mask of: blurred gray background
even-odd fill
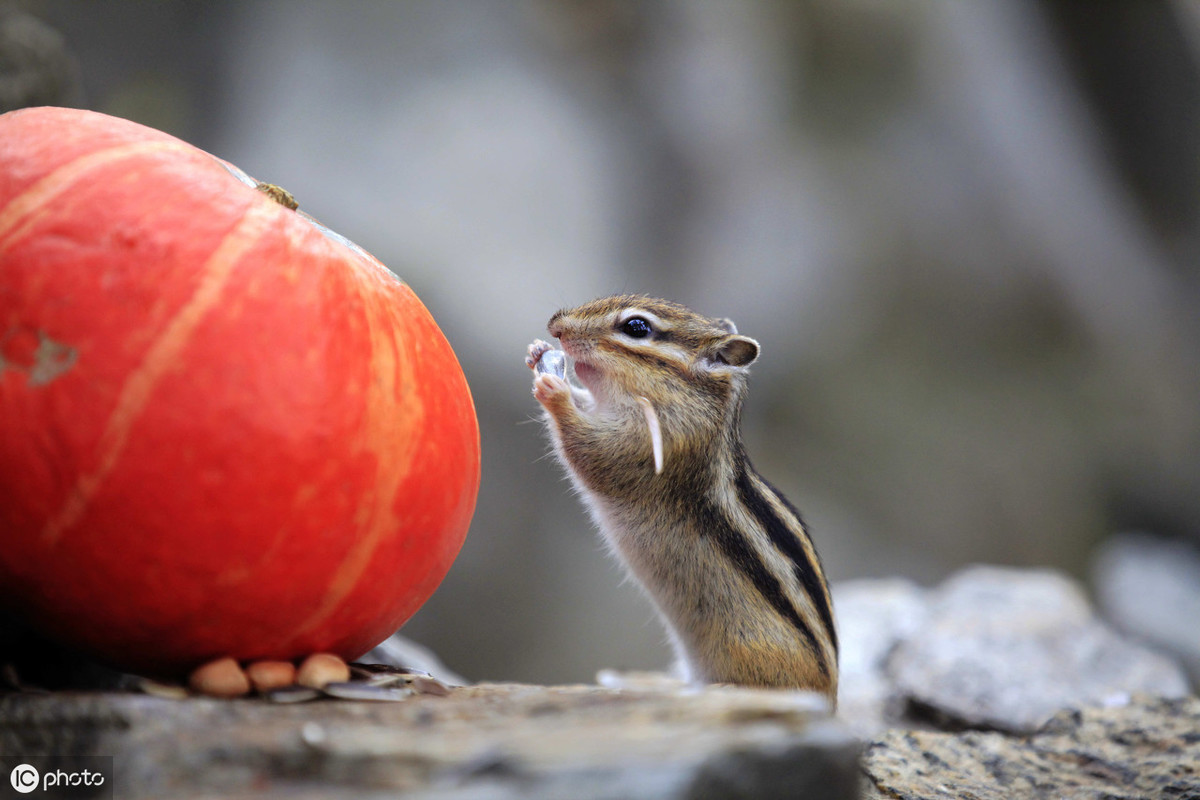
[[[439,591],[404,630],[472,680],[589,681],[599,667],[660,668],[670,657],[652,611],[605,553],[552,458],[535,415],[522,351],[555,309],[623,290],[658,294],[733,320],[763,344],[746,411],[746,439],[758,466],[804,511],[832,579],[899,574],[929,582],[968,562],[1056,566],[1082,578],[1100,541],[1131,528],[1196,541],[1200,533],[1200,6],[1192,0],[1085,3],[1039,0],[873,2],[869,0],[568,0],[393,2],[31,0],[0,5],[4,36],[64,50],[55,83],[34,101],[85,106],[165,129],[292,191],[304,209],[372,252],[415,288],[455,347],[472,387],[481,425],[485,469],[475,520],[462,554]]]

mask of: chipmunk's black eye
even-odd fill
[[[627,335],[633,338],[644,338],[650,335],[653,331],[651,324],[644,318],[636,316],[630,318],[620,325],[620,330]]]

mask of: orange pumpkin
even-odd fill
[[[435,590],[462,545],[474,507],[480,475],[479,435],[468,385],[449,343],[413,291],[360,248],[279,201],[227,163],[164,133],[102,114],[47,106],[0,115],[0,608],[49,636],[123,670],[175,676],[216,657],[286,660],[323,650],[354,659],[402,625]]]

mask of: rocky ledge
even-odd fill
[[[263,700],[166,699],[132,694],[11,695],[0,700],[0,749],[4,752],[114,754],[117,797],[239,797],[260,795],[360,798],[395,796],[444,800],[606,798],[701,798],[806,796],[857,798],[859,742],[823,713],[822,704],[805,694],[724,688],[695,692],[672,689],[617,690],[586,686],[549,687],[496,684],[459,688],[444,696],[416,695],[399,702],[324,701],[278,706]]]
[[[116,797],[248,797],[280,793],[300,797],[414,797],[432,800],[501,800],[505,798],[993,798],[1200,798],[1200,700],[1190,695],[1185,674],[1175,662],[1115,632],[1096,618],[1078,584],[1056,572],[973,568],[930,590],[902,581],[859,581],[838,586],[835,593],[843,644],[842,692],[837,717],[828,717],[818,699],[807,694],[717,687],[697,691],[660,679],[621,687],[482,684],[388,702],[323,699],[288,706],[263,700],[170,699],[129,692],[10,693],[0,696],[0,755],[114,755]]]
[[[1053,798],[1057,800],[1110,800],[1155,798],[1180,800],[1200,798],[1200,700],[1194,697],[1175,700],[1138,696],[1111,707],[1095,707],[1059,712],[1034,735],[1016,737],[994,732],[969,731],[956,734],[895,729],[887,731],[867,748],[863,764],[869,782],[864,799],[967,798],[974,800],[1008,800],[1012,798]]]

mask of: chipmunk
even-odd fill
[[[749,367],[761,352],[757,341],[739,334],[732,321],[706,318],[677,303],[625,294],[555,312],[548,324],[549,335],[559,340],[581,386],[572,385],[553,359],[561,355],[546,342],[537,339],[527,348],[526,365],[535,371],[532,393],[542,407],[556,453],[572,479],[607,545],[644,589],[665,623],[685,678],[690,682],[804,688],[823,694],[836,705],[838,646],[830,595],[820,561],[797,510],[753,468],[741,440],[740,418]]]

